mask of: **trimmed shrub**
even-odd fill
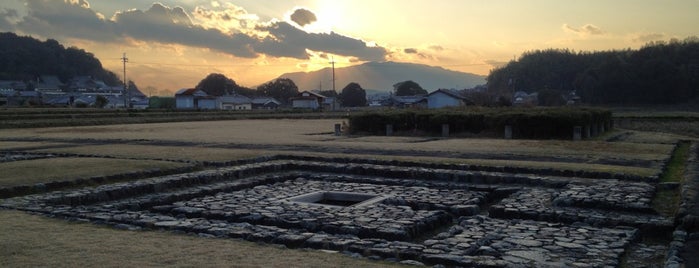
[[[575,126],[586,126],[603,125],[608,129],[612,119],[612,111],[593,108],[574,108],[570,107],[554,108],[514,108],[510,107],[498,108],[491,108],[476,107],[464,109],[415,110],[406,110],[374,111],[353,115],[349,117],[350,128],[353,134],[385,135],[386,124],[392,124],[394,130],[397,134],[406,133],[426,133],[430,135],[440,135],[442,124],[448,124],[452,134],[473,134],[485,136],[499,136],[507,125],[513,126],[513,137],[528,139],[570,139]]]

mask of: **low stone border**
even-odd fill
[[[672,241],[669,248],[665,263],[665,267],[671,268],[682,267],[685,263],[686,254],[696,254],[698,250],[690,248],[693,245],[699,244],[699,143],[693,142],[690,147],[690,154],[687,160],[687,166],[682,185],[680,189],[681,199],[679,208],[675,218],[677,228],[673,233]]]
[[[252,241],[282,244],[287,246],[334,250],[371,257],[444,265],[501,267],[508,266],[579,266],[584,264],[604,266],[617,265],[625,247],[637,237],[639,229],[622,225],[639,227],[644,231],[672,227],[671,220],[647,213],[648,194],[656,189],[645,182],[630,182],[611,179],[592,183],[590,178],[563,177],[462,170],[459,166],[413,167],[407,162],[394,165],[385,165],[354,159],[330,162],[288,159],[278,156],[258,159],[242,165],[158,177],[73,190],[26,196],[2,200],[0,206],[63,217],[108,224],[124,229],[147,228],[164,229],[210,236],[240,238]],[[372,193],[392,196],[372,206],[334,210],[326,207],[300,206],[286,201],[289,197],[309,192],[334,191]],[[434,235],[430,232],[454,223],[447,231]],[[490,212],[490,216],[475,216],[482,208]],[[608,195],[590,194],[606,190]]]

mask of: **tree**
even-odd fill
[[[98,95],[95,100],[95,106],[98,108],[104,108],[108,103],[109,102],[107,98],[101,95]]]
[[[562,95],[561,95],[560,91],[545,89],[547,90],[542,90],[538,92],[538,105],[543,106],[560,106],[566,104],[566,102]]]
[[[254,89],[249,88],[245,87],[238,87],[236,90],[236,94],[244,95],[244,96],[252,98],[258,95],[258,92]]]
[[[427,91],[422,88],[419,84],[413,81],[409,80],[407,81],[402,82],[395,84],[394,85],[394,94],[397,96],[404,96],[423,95],[428,93]]]
[[[339,99],[341,104],[346,107],[359,107],[366,106],[366,91],[358,84],[353,82],[345,86],[339,95]]]
[[[285,104],[289,104],[290,103],[289,99],[295,96],[299,93],[298,88],[292,80],[287,78],[278,78],[262,85],[258,86],[257,91],[259,95],[264,96],[272,97],[280,101]]]
[[[235,91],[239,86],[231,79],[222,74],[216,73],[210,73],[207,77],[200,81],[196,87],[196,89],[201,90],[212,96],[216,96],[231,95],[235,94]]]
[[[112,72],[103,69],[101,62],[92,54],[81,49],[73,47],[66,48],[52,38],[42,42],[29,36],[18,36],[12,32],[0,33],[0,80],[12,80],[35,81],[37,75],[56,75],[63,83],[76,76],[91,76],[96,79],[104,81],[107,85],[114,86],[122,84],[117,75]]]

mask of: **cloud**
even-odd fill
[[[318,20],[315,14],[309,10],[301,8],[297,8],[290,16],[290,19],[294,22],[300,26],[304,26],[312,23]]]
[[[146,11],[135,9],[117,12],[109,19],[91,9],[89,3],[84,0],[57,1],[53,0],[27,0],[27,15],[21,18],[13,26],[6,15],[0,21],[0,27],[15,28],[27,34],[35,34],[52,38],[73,38],[101,42],[116,43],[131,39],[141,41],[180,45],[203,48],[243,58],[254,58],[264,54],[275,57],[285,57],[301,59],[309,59],[308,50],[359,58],[364,61],[381,60],[385,59],[387,52],[385,48],[368,45],[365,41],[334,33],[310,33],[297,28],[286,22],[273,21],[265,24],[260,23],[256,15],[249,14],[243,9],[230,4],[225,4],[225,10],[214,11],[196,7],[191,15],[181,7],[169,7],[156,2]],[[300,24],[311,21],[311,16],[303,16],[295,22]],[[16,12],[5,10],[4,13],[16,16]],[[220,22],[236,22],[233,24],[215,24]]]
[[[4,9],[0,10],[0,30],[9,31],[14,31],[14,25],[11,20],[18,18],[18,14],[17,10],[4,8],[6,9]]]
[[[583,26],[578,28],[571,26],[565,23],[562,27],[563,30],[567,32],[574,33],[583,36],[597,35],[601,35],[605,34],[605,31],[604,31],[600,28],[592,24],[588,24],[584,25]]]
[[[230,33],[248,31],[254,29],[255,24],[258,23],[259,19],[256,15],[250,14],[243,8],[231,4],[227,4],[222,9],[216,10],[207,9],[202,7],[195,7],[192,13],[192,15],[199,25],[205,28],[213,28]]]
[[[418,50],[414,48],[405,48],[403,51],[404,53],[409,54],[417,54],[418,52]]]
[[[489,65],[495,68],[503,67],[509,63],[508,61],[492,60],[485,60],[484,62]]]
[[[439,45],[431,45],[427,47],[429,48],[427,49],[430,49],[436,51],[443,51],[444,49],[445,48]]]
[[[386,49],[381,47],[369,47],[366,42],[332,32],[328,33],[309,33],[297,28],[286,22],[274,22],[265,26],[260,26],[256,29],[270,34],[256,46],[256,51],[270,55],[276,56],[291,57],[301,59],[308,59],[309,56],[306,50],[321,51],[333,54],[356,57],[364,61],[377,61],[384,60],[387,53]]]
[[[43,0],[27,0],[26,3],[28,14],[15,24],[15,28],[18,30],[28,34],[37,34],[52,38],[61,37],[59,36],[74,38],[104,41],[115,41],[120,38],[115,34],[114,24],[104,20],[104,16],[88,8],[89,4],[84,1],[74,1],[70,2]]]
[[[632,38],[632,41],[637,42],[647,43],[653,41],[663,40],[667,37],[665,34],[659,33],[646,33],[644,34],[640,34]]]

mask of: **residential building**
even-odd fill
[[[218,108],[224,110],[252,110],[252,99],[242,95],[225,95],[218,98]]]
[[[270,97],[257,97],[252,99],[252,109],[257,110],[276,110],[282,103],[274,98]]]
[[[186,88],[180,90],[176,92],[175,96],[176,100],[176,109],[217,109],[218,99],[214,96],[210,96],[206,93],[204,91],[193,88]]]
[[[439,89],[430,93],[426,96],[427,108],[432,109],[442,108],[447,107],[454,107],[465,106],[469,101],[463,96],[457,92],[451,90],[443,89]]]
[[[314,110],[323,108],[323,104],[326,97],[320,94],[308,91],[302,91],[297,96],[290,98],[292,102],[292,108],[310,109],[314,109]]]
[[[415,108],[426,107],[426,102],[425,95],[400,96],[393,95],[389,100],[385,102],[390,106],[398,108]]]

